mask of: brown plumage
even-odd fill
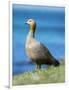
[[[49,51],[44,45],[39,42],[35,40],[35,36],[36,22],[32,19],[30,19],[25,23],[29,24],[30,28],[29,34],[28,34],[26,42],[26,52],[29,58],[35,63],[36,63],[38,69],[39,68],[40,69],[42,64],[52,65],[57,66],[59,66],[59,62],[55,59]]]

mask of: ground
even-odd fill
[[[12,82],[13,80],[12,84],[15,85],[26,85],[37,84],[41,84],[54,83],[61,83],[65,82],[65,67],[64,60],[61,60],[61,63],[59,67],[54,67],[52,66],[46,69],[36,70],[35,70],[31,72],[27,72],[22,74],[16,75],[13,76],[13,79]]]

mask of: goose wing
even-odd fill
[[[36,43],[32,46],[31,44],[30,53],[30,58],[35,61],[39,63],[53,63],[54,61],[54,59],[49,50],[42,44],[38,42],[39,43]]]

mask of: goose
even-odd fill
[[[45,64],[46,65],[50,65],[59,66],[60,65],[59,61],[54,58],[46,46],[45,46],[41,43],[35,39],[35,36],[36,24],[35,20],[31,19],[30,19],[25,23],[28,24],[30,28],[26,41],[26,45],[24,46],[26,46],[26,50],[27,56],[28,56],[31,61],[32,59],[32,62],[36,64],[36,69],[41,69],[41,65]]]

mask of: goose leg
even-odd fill
[[[38,64],[36,64],[36,69],[38,69]]]
[[[41,65],[38,65],[37,63],[36,68],[37,69],[41,69]]]
[[[38,65],[38,69],[41,69],[41,65]]]

